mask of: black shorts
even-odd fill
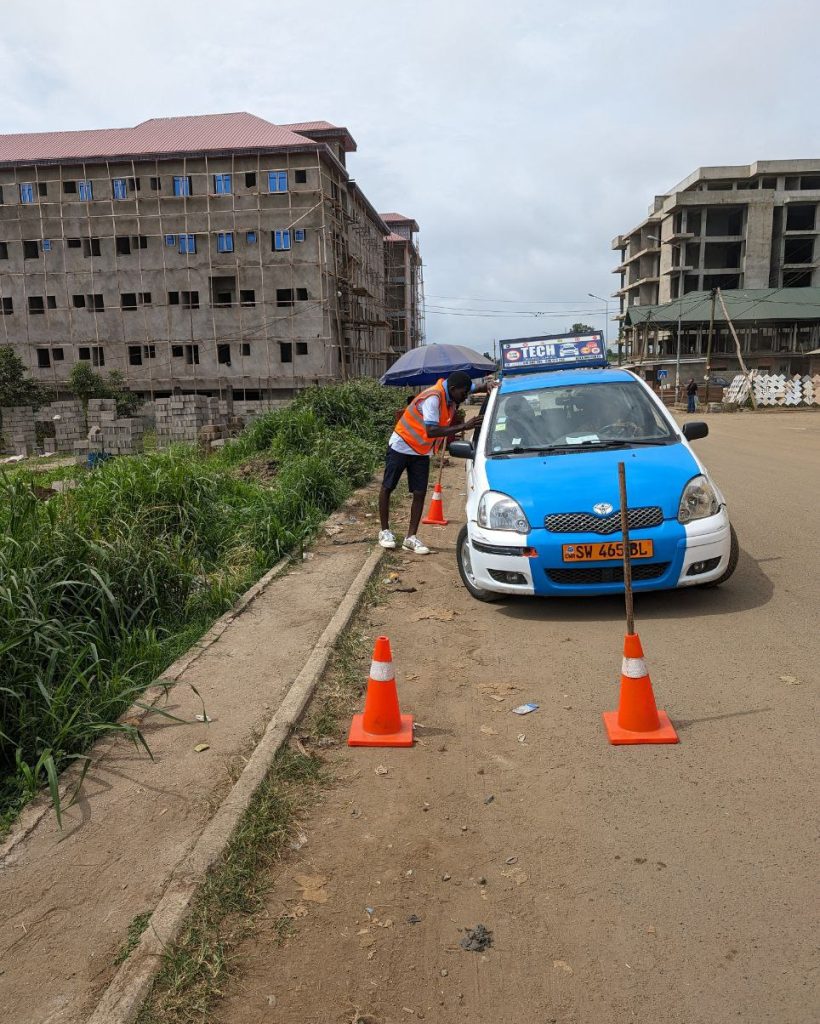
[[[392,492],[397,486],[404,471],[406,470],[408,479],[408,488],[411,493],[426,492],[429,480],[430,464],[429,456],[402,453],[388,447],[385,463],[385,469],[382,486],[387,490]]]

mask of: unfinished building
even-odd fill
[[[391,212],[380,215],[391,230],[385,239],[385,279],[387,318],[390,324],[390,345],[396,352],[405,352],[424,343],[424,304],[422,264],[418,244],[419,225],[414,219],[398,213]]]
[[[163,397],[177,391],[254,401],[287,398],[298,388],[354,376],[382,374],[399,354],[386,312],[384,239],[393,233],[348,173],[345,162],[357,145],[347,129],[321,121],[276,125],[248,113],[147,120],[133,128],[0,136],[0,344],[12,345],[36,380],[60,390],[75,362],[84,360],[101,369],[122,371],[130,388],[148,397]]]
[[[631,354],[635,319],[626,315],[633,306],[658,306],[718,287],[724,290],[807,288],[820,286],[820,247],[816,242],[820,231],[820,159],[761,161],[748,165],[699,168],[667,193],[655,197],[647,217],[634,228],[612,240],[612,248],[620,253],[620,262],[612,271],[619,275],[620,285],[614,294],[620,301],[619,319],[623,324],[627,355]]]

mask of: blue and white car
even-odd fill
[[[632,372],[606,366],[603,341],[598,333],[578,338],[558,336],[502,342],[502,380],[487,399],[483,422],[472,441],[450,442],[450,455],[467,459],[467,521],[458,538],[457,555],[461,579],[474,598],[491,601],[502,595],[583,596],[623,592],[623,574],[618,462],[625,462],[633,588],[637,591],[723,584],[734,573],[738,558],[738,542],[728,516],[725,499],[688,442],[708,434],[705,422],[688,422],[681,429],[650,387]]]

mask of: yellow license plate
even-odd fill
[[[568,544],[562,545],[562,557],[565,562],[581,562],[623,559],[623,542],[604,542],[600,543]],[[630,541],[630,554],[632,559],[644,559],[653,557],[653,542],[649,540],[642,540],[638,541]]]

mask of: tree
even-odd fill
[[[89,400],[93,398],[108,398],[116,400],[118,416],[132,416],[141,403],[141,398],[127,389],[123,375],[118,371],[112,371],[107,379],[93,370],[88,362],[80,361],[74,365],[69,375],[68,385],[73,394],[82,401],[84,409],[87,410]]]
[[[76,397],[80,399],[86,412],[89,399],[108,397],[105,383],[102,376],[94,371],[89,363],[84,361],[79,361],[73,366],[68,378],[68,387]]]
[[[569,329],[567,333],[571,335],[583,335],[596,332],[596,328],[583,323],[574,323]]]
[[[2,346],[0,350],[0,407],[29,406],[39,406],[45,398],[45,391],[38,383],[27,376],[23,363],[10,346]]]

